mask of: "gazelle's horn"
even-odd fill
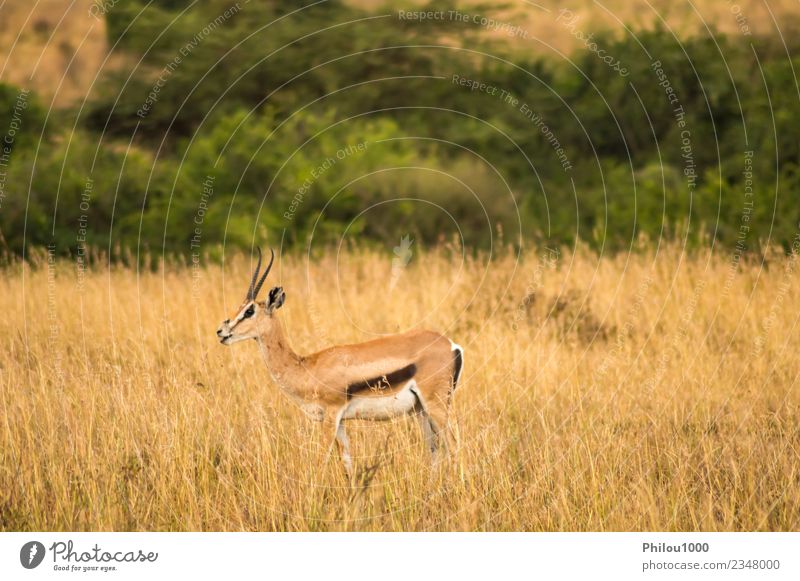
[[[261,267],[262,257],[260,248],[258,248],[258,262],[252,277],[247,293],[246,300],[254,300],[257,292],[256,287],[256,282]]]
[[[260,279],[255,287],[251,300],[255,300],[258,295],[261,288],[266,278],[270,271],[274,261],[274,250],[270,249],[271,253],[271,257],[270,261]],[[260,258],[260,249],[259,251],[259,260]],[[255,276],[253,280],[255,282]]]

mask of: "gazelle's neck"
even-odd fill
[[[276,321],[269,331],[261,334],[257,339],[262,356],[273,378],[280,388],[295,396],[301,396],[303,389],[303,374],[302,357],[295,353],[290,346],[280,323]]]

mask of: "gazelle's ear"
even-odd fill
[[[273,287],[269,292],[268,300],[266,305],[267,307],[267,311],[270,313],[278,309],[284,304],[286,297],[285,293],[281,287]]]

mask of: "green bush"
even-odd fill
[[[7,246],[19,253],[24,242],[41,245],[55,239],[62,249],[74,251],[79,223],[87,223],[92,245],[186,254],[225,244],[248,246],[255,240],[300,247],[312,237],[324,244],[349,238],[393,244],[406,234],[425,244],[462,236],[466,245],[488,247],[501,229],[507,241],[534,240],[569,245],[580,239],[608,251],[627,249],[638,237],[688,236],[688,242],[755,249],[765,242],[789,245],[800,223],[798,196],[800,145],[792,130],[800,112],[795,75],[800,59],[789,60],[781,39],[714,35],[677,40],[669,31],[657,28],[621,38],[600,34],[594,38],[630,72],[624,77],[588,50],[578,49],[567,62],[509,50],[472,27],[445,21],[410,23],[335,1],[297,11],[275,1],[240,3],[216,0],[190,7],[184,0],[117,2],[108,14],[108,38],[133,66],[101,78],[74,135],[48,131],[37,152],[33,152],[45,120],[33,97],[6,176],[6,196],[0,207],[0,227]],[[515,103],[453,83],[453,75],[494,85],[516,98]],[[516,64],[438,45],[441,38],[500,55]],[[5,112],[18,96],[18,89],[0,83],[0,107]],[[92,187],[89,214],[80,209],[89,179]],[[796,54],[800,41],[787,37],[789,54]],[[679,101],[670,103],[664,85],[674,91]]]

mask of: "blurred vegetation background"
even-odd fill
[[[82,247],[185,255],[199,251],[212,256],[224,243],[249,248],[254,240],[287,246],[354,240],[394,244],[408,233],[421,245],[460,238],[466,246],[486,247],[497,242],[571,244],[579,240],[604,250],[625,250],[640,239],[681,238],[691,245],[715,244],[754,251],[769,243],[789,247],[800,223],[798,29],[792,3],[777,2],[768,16],[757,2],[702,2],[695,5],[611,3],[605,12],[592,3],[554,4],[411,3],[404,7],[358,2],[325,1],[303,6],[263,0],[54,2],[46,10],[13,0],[0,6],[0,133],[0,249],[18,256],[28,247],[54,244],[59,254],[81,253]],[[467,19],[407,20],[400,10],[467,14]],[[454,81],[455,76],[498,89],[473,90]],[[625,76],[598,56],[599,49],[626,71]],[[480,18],[509,26],[491,27]],[[667,84],[678,100],[669,102]]]

